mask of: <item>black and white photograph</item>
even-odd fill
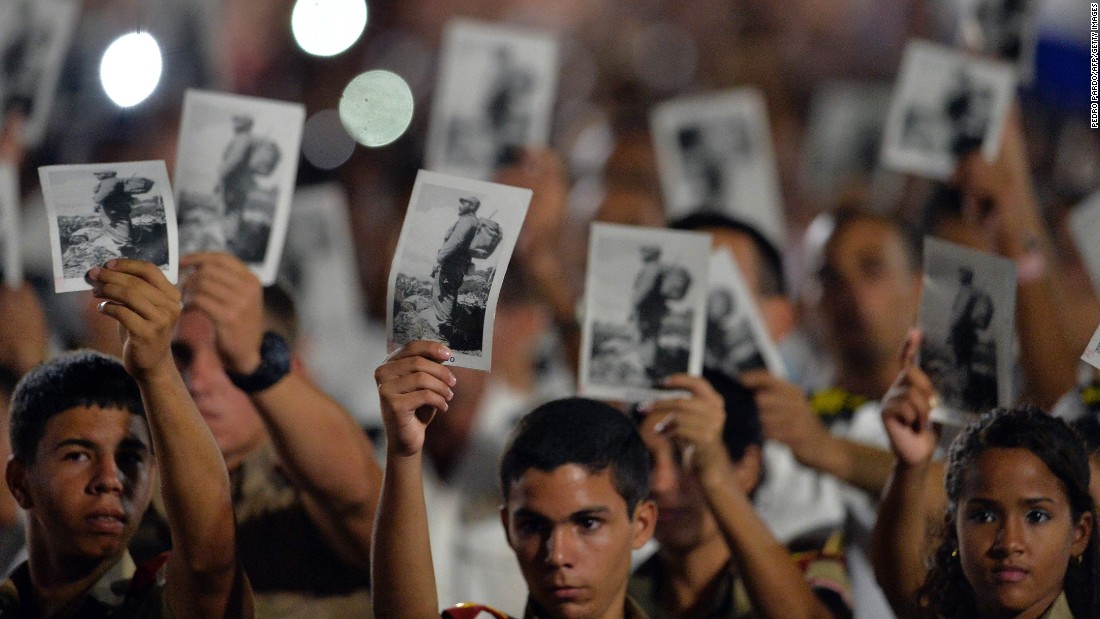
[[[532,196],[531,190],[420,170],[415,183],[390,271],[387,308],[388,350],[393,350],[410,341],[421,339],[441,341],[454,352],[454,365],[487,371],[491,368],[492,334],[500,288]]]
[[[301,104],[188,89],[185,96],[174,179],[179,210],[180,250],[183,255],[201,251],[229,251],[249,265],[266,286],[275,281],[284,243],[296,177],[305,111]]]
[[[1015,94],[1016,80],[1014,68],[1007,63],[970,56],[961,51],[924,41],[911,41],[905,50],[888,117],[882,151],[883,163],[891,169],[945,181],[953,174],[959,156],[978,149],[986,160],[993,161],[998,154],[1005,118]]]
[[[528,146],[542,146],[548,143],[558,78],[558,42],[551,34],[461,19],[450,23],[446,30],[429,127],[426,157],[428,167],[432,170],[471,178],[488,179],[494,170],[515,161],[521,149]]]
[[[703,366],[709,267],[711,248],[710,236],[704,233],[601,223],[591,225],[584,299],[579,387],[583,396],[622,401],[636,401],[672,397],[677,394],[659,388],[660,379],[676,373],[700,374]]]
[[[21,230],[18,176],[16,169],[5,163],[0,163],[0,270],[4,284],[12,288],[18,287],[23,279],[23,269],[21,257],[20,228]]]
[[[801,172],[812,190],[822,195],[837,195],[863,180],[872,177],[877,171],[880,155],[879,151],[890,103],[892,84],[882,82],[844,81],[828,82],[814,93],[807,122]]]
[[[158,266],[172,283],[176,283],[178,270],[178,242],[174,203],[164,161],[130,162],[48,166],[38,168],[49,225],[55,288],[57,293],[92,289],[83,278],[87,271],[114,258],[127,258],[148,261]]]
[[[1069,216],[1069,228],[1076,248],[1082,259],[1090,278],[1095,293],[1100,294],[1100,244],[1096,243],[1100,236],[1100,192],[1095,192],[1073,208]]]
[[[73,0],[6,0],[0,3],[0,126],[12,110],[20,110],[26,117],[22,138],[29,147],[37,146],[43,138],[54,100],[64,58],[69,47],[79,13],[81,3]]]
[[[1033,76],[1038,34],[1038,17],[1039,0],[961,0],[960,39],[965,47],[1005,61],[1015,66],[1021,82],[1029,83]]]
[[[927,236],[924,241],[924,262],[923,283],[918,322],[923,335],[919,356],[920,366],[933,382],[941,403],[933,412],[932,420],[963,426],[979,414],[998,406],[1008,405],[1013,399],[1012,384],[1016,275],[1015,262],[1002,257],[967,248]]]
[[[763,369],[781,378],[786,378],[786,372],[780,354],[768,335],[758,308],[731,253],[724,248],[712,253],[709,268],[709,290],[707,294],[704,367],[719,369],[731,375],[753,370]]]
[[[1100,327],[1098,327],[1091,338],[1084,352],[1080,358],[1091,365],[1095,368],[1100,369]]]
[[[655,106],[650,119],[661,184],[669,218],[675,218],[697,211],[721,212],[754,223],[774,242],[782,245],[786,239],[786,228],[769,123],[762,93],[753,87],[679,98]]]

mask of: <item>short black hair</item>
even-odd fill
[[[743,459],[748,446],[763,446],[764,439],[759,410],[752,392],[730,375],[717,369],[705,368],[702,375],[723,398],[726,418],[722,433],[723,442],[731,461],[736,463]]]
[[[12,397],[10,411],[10,435],[13,457],[29,463],[35,459],[39,442],[44,434],[46,425],[50,417],[78,406],[92,406],[121,409],[145,418],[145,411],[138,386],[118,359],[92,350],[81,350],[58,356],[35,367],[20,380]]]
[[[749,237],[761,259],[757,275],[761,294],[766,297],[785,296],[788,290],[782,255],[776,245],[766,237],[754,226],[744,221],[738,220],[721,213],[710,211],[697,211],[671,222],[668,228],[682,230],[720,229],[743,234]]]
[[[627,415],[605,403],[585,398],[566,398],[549,402],[536,408],[521,419],[512,434],[505,449],[500,466],[500,479],[504,500],[508,499],[512,485],[529,469],[550,472],[567,463],[583,467],[593,474],[609,469],[613,485],[626,502],[629,515],[649,493],[650,461],[648,452],[636,427]]]

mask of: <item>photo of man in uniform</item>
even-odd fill
[[[100,171],[93,174],[98,180],[93,191],[93,199],[95,203],[95,212],[101,215],[105,232],[118,245],[120,254],[124,257],[132,257],[134,250],[133,228],[131,217],[133,206],[133,196],[151,191],[154,182],[149,179],[136,177],[128,179],[119,179],[115,171]]]
[[[450,343],[454,336],[453,321],[458,300],[458,294],[465,278],[472,266],[471,246],[478,228],[478,219],[475,213],[481,204],[479,198],[472,196],[465,196],[459,199],[459,217],[444,236],[444,243],[438,252],[436,258],[436,265],[432,273],[433,280],[432,301],[439,335],[445,342]]]

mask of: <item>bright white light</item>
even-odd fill
[[[106,93],[114,103],[121,107],[131,107],[145,100],[156,88],[162,73],[162,59],[159,47],[154,38],[148,33],[134,32],[119,37],[105,50],[100,67],[100,79]]]
[[[414,112],[414,101],[411,90],[403,78],[392,72],[381,70],[372,70],[359,75],[346,86],[339,104],[339,113],[345,129],[358,142],[369,147],[385,146],[399,138],[409,126]]]
[[[343,52],[356,42],[364,30],[367,20],[367,5],[365,0],[297,0],[292,13],[291,22],[292,32],[298,44],[305,52],[317,56],[332,56]]]

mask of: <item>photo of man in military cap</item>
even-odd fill
[[[436,265],[434,270],[433,303],[438,330],[441,337],[448,342],[453,338],[453,314],[458,301],[458,294],[466,275],[473,263],[470,248],[478,229],[478,219],[475,213],[481,205],[480,199],[475,196],[464,196],[459,199],[458,218],[448,231],[444,237],[444,243],[436,255]]]

